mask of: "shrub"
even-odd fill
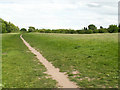
[[[80,34],[81,30],[76,30],[76,33]]]
[[[45,33],[45,30],[43,29],[39,29],[40,34],[41,33]]]
[[[49,29],[44,31],[46,33],[51,33],[51,30]]]
[[[93,30],[92,30],[88,29],[90,30],[85,30],[86,35],[87,34],[89,34],[93,33]]]
[[[30,26],[28,30],[28,32],[34,32],[35,31],[35,27]]]
[[[99,33],[107,33],[108,32],[107,29],[101,28],[100,30],[99,28]]]
[[[87,30],[80,30],[76,32],[79,32],[79,34],[85,34],[85,31]]]
[[[108,29],[109,34],[110,33],[114,33],[118,32],[119,28],[118,29],[117,25],[110,25]]]
[[[69,33],[72,34],[76,33],[76,31],[74,30],[69,30]]]
[[[96,30],[97,28],[95,25],[91,24],[88,26],[88,29],[92,30]]]
[[[93,33],[99,33],[99,30],[93,30]]]
[[[4,33],[17,32],[19,32],[19,29],[17,25],[16,27],[13,23],[5,21],[1,18],[0,19],[0,23],[2,27],[3,28],[0,28],[1,29],[0,32],[1,34],[1,32]]]
[[[58,30],[53,30],[50,32],[55,33],[60,33],[60,31]]]
[[[23,28],[19,31],[28,31],[24,28]]]

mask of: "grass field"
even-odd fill
[[[46,70],[44,66],[40,63],[39,62],[33,54],[31,54],[31,53],[23,43],[19,36],[21,35],[19,34],[3,34],[2,37],[2,71],[2,80],[3,88],[52,88],[56,87],[56,81],[52,80],[49,76],[45,74]]]
[[[30,33],[28,34],[24,34],[23,36],[26,41],[30,43],[32,47],[36,48],[39,52],[41,52],[46,59],[52,63],[55,67],[60,68],[61,73],[62,72],[66,72],[71,80],[77,83],[79,87],[83,87],[90,88],[94,87],[95,88],[114,88],[118,87],[118,34],[83,34],[79,35],[63,34],[44,34],[34,33]],[[26,57],[30,58],[31,55],[27,55]],[[17,46],[16,48],[18,48],[17,44],[16,46],[17,42],[13,47]],[[17,56],[21,56],[23,55],[18,54]],[[23,46],[22,45],[22,50],[23,52],[23,47],[26,48]],[[5,51],[7,48],[3,51],[5,52],[7,51]],[[9,59],[11,57],[10,55]],[[13,66],[16,67],[16,66],[17,65]]]

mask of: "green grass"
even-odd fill
[[[83,87],[90,88],[94,87],[95,88],[108,88],[112,87],[113,88],[117,88],[118,86],[118,34],[82,34],[78,35],[64,34],[47,34],[31,33],[27,33],[29,34],[24,34],[23,36],[27,42],[28,42],[32,45],[31,46],[35,48],[42,53],[45,58],[52,63],[55,67],[60,68],[60,71],[63,72],[67,72],[68,75],[70,79],[71,80],[77,83],[79,87]]]
[[[36,59],[35,55],[33,55],[23,43],[19,36],[21,35],[19,34],[3,34],[2,37],[2,80],[3,88],[52,88],[56,87],[56,81],[52,80],[49,76],[45,74],[46,70],[44,66]]]

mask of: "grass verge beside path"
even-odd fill
[[[19,36],[21,35],[19,34],[3,34],[2,37],[2,69],[3,70],[2,74],[3,78],[2,76],[3,83],[2,81],[3,87],[4,88],[52,88],[56,87],[56,81],[52,80],[49,76],[45,74],[46,70],[45,68],[36,58],[28,49],[23,43]]]
[[[75,82],[81,87],[92,88],[117,88],[118,86],[118,34],[82,34],[78,35],[64,34],[47,34],[31,33],[27,33],[29,34],[24,34],[23,37],[30,45],[40,51],[46,59],[52,63],[55,67],[60,68],[60,71],[63,72],[67,72],[67,75],[68,73],[70,79]]]

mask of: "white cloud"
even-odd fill
[[[99,1],[101,0],[0,0],[0,17],[8,21],[10,21],[14,23],[20,27],[20,28],[23,27],[35,26],[37,28],[70,28],[79,29],[92,23],[98,26],[98,27],[101,25],[105,27],[108,27],[109,24],[117,24],[118,20],[117,19],[117,4],[118,0],[106,0],[108,1],[103,0]]]

